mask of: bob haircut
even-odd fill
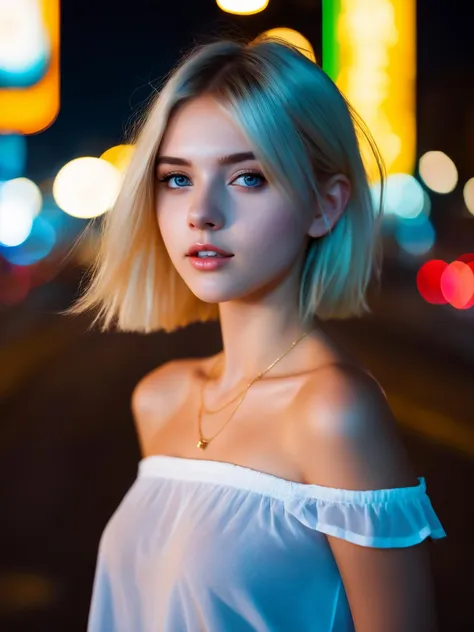
[[[61,314],[72,315],[98,308],[91,329],[98,322],[103,333],[115,323],[119,331],[148,333],[162,329],[171,332],[194,322],[220,319],[218,304],[204,302],[194,295],[174,267],[164,246],[156,215],[156,159],[169,119],[182,104],[201,96],[209,96],[239,124],[249,140],[266,176],[303,207],[318,208],[318,187],[334,174],[344,174],[351,182],[351,194],[343,214],[334,226],[322,237],[310,238],[300,276],[299,311],[301,322],[306,325],[315,319],[346,318],[371,311],[364,296],[372,276],[380,277],[381,255],[379,232],[382,209],[382,194],[377,205],[373,199],[358,140],[367,141],[383,184],[383,163],[369,132],[335,85],[325,72],[295,47],[278,38],[262,36],[250,42],[222,39],[194,47],[171,72],[132,133],[130,141],[135,149],[114,206],[103,219],[98,248],[89,270],[88,286],[80,298]]]

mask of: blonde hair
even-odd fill
[[[194,47],[170,74],[158,95],[152,102],[129,141],[136,147],[113,209],[103,218],[98,249],[92,264],[87,288],[74,305],[62,313],[67,315],[78,314],[90,309],[99,309],[90,327],[98,323],[104,332],[115,323],[119,331],[148,333],[161,329],[170,332],[194,322],[219,319],[218,304],[206,303],[194,295],[177,272],[166,251],[158,225],[155,206],[155,162],[169,119],[181,104],[201,96],[210,96],[230,113],[246,134],[265,173],[303,206],[316,208],[320,183],[333,174],[345,174],[351,183],[350,199],[340,219],[324,237],[310,239],[302,268],[299,292],[299,311],[302,323],[309,323],[312,319],[345,318],[369,311],[365,295],[372,276],[380,277],[381,252],[379,236],[382,202],[374,203],[359,144],[360,138],[367,141],[375,159],[383,182],[383,163],[371,136],[331,79],[296,48],[278,39],[262,37],[249,43],[223,39]]]

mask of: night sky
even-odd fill
[[[164,74],[172,68],[181,54],[194,44],[212,36],[242,34],[253,37],[262,31],[277,26],[288,26],[301,31],[311,42],[320,60],[321,9],[319,0],[271,0],[269,9],[255,16],[241,17],[224,14],[213,0],[184,0],[173,2],[158,0],[135,0],[128,2],[113,0],[63,0],[61,27],[61,110],[55,122],[44,132],[28,137],[28,153],[27,176],[37,181],[52,178],[67,161],[83,155],[99,155],[109,147],[122,141],[127,127]],[[418,0],[418,140],[419,154],[429,149],[440,149],[447,152],[457,163],[462,179],[474,176],[474,101],[472,93],[474,70],[474,12],[469,2],[462,0],[436,1]]]

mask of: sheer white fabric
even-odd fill
[[[104,530],[100,543],[89,618],[88,632],[338,632],[352,632],[354,628],[344,586],[325,534],[345,539],[358,545],[384,548],[413,546],[428,537],[435,539],[447,536],[426,493],[425,479],[421,477],[416,487],[361,491],[345,490],[293,482],[230,463],[156,455],[141,459],[137,478]]]

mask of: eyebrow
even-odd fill
[[[256,160],[256,156],[253,152],[250,151],[246,152],[241,152],[219,157],[216,161],[222,165],[230,165],[249,160]],[[192,162],[183,158],[168,156],[159,156],[156,161],[156,165],[163,164],[163,163],[168,164],[186,166],[192,166]]]

